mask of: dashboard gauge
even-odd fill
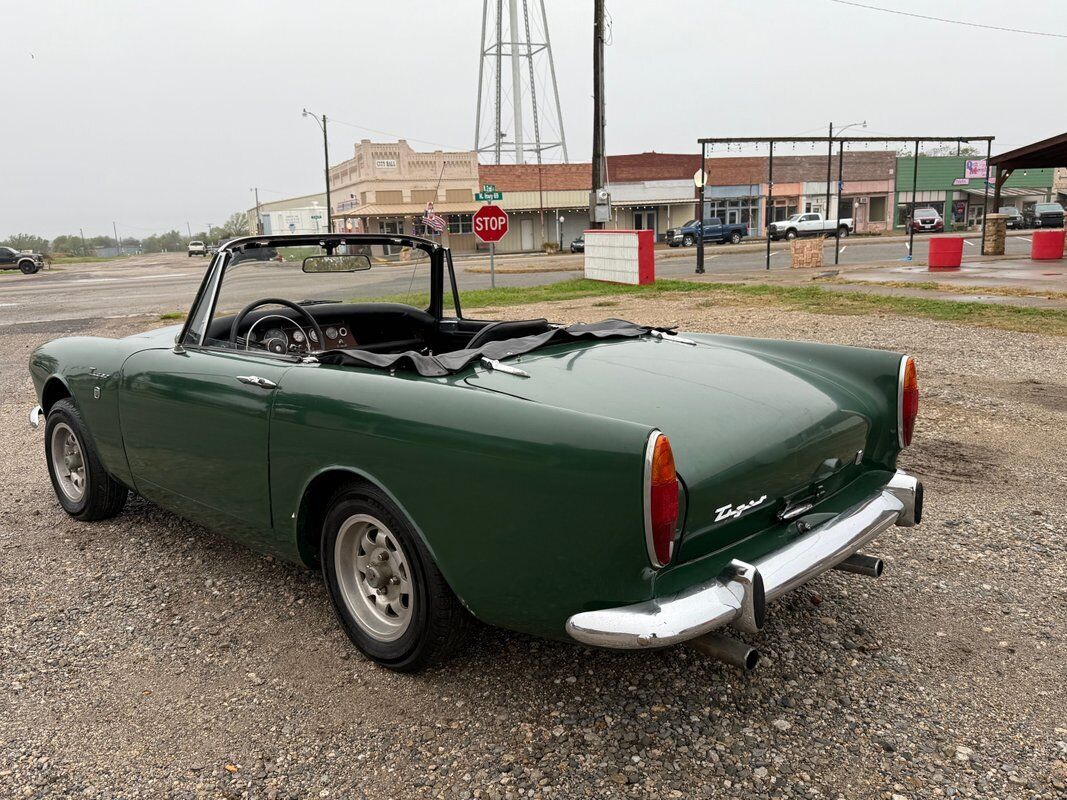
[[[312,342],[318,343],[318,336],[315,331],[312,329],[308,331],[308,335]]]
[[[287,353],[289,341],[284,331],[275,328],[266,330],[263,335],[263,341],[264,345],[271,353],[282,354]]]
[[[338,332],[340,337],[346,337],[348,332],[346,328],[342,327],[340,327]]]
[[[329,339],[336,339],[338,335],[338,332],[336,328],[331,326],[327,328],[325,332],[325,336]]]
[[[301,344],[305,342],[305,336],[301,331],[297,330],[292,333],[292,340],[296,343]]]

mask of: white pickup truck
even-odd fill
[[[777,240],[782,239],[791,240],[801,236],[834,235],[838,229],[841,237],[847,237],[854,229],[853,218],[848,218],[824,220],[822,214],[816,213],[793,214],[786,220],[771,223],[768,227],[768,234],[771,240]]]

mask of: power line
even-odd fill
[[[864,9],[930,21],[935,21],[952,24],[995,31],[1047,37],[1067,39],[1067,34],[1002,27],[925,15],[894,9],[885,8],[861,3],[850,0],[830,0],[830,2]]]
[[[464,149],[456,145],[402,136],[401,135],[356,124],[330,117],[329,121],[333,123],[367,131],[399,140],[401,139],[422,144],[426,144],[458,151]]]

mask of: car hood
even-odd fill
[[[620,419],[660,429],[670,438],[679,474],[687,490],[687,516],[682,549],[690,558],[709,552],[741,537],[747,526],[731,524],[750,511],[762,511],[765,520],[810,491],[816,481],[857,469],[856,453],[864,449],[871,421],[849,388],[811,370],[807,364],[753,351],[753,345],[707,336],[694,346],[648,338],[563,346],[506,361],[530,374],[528,378],[483,369],[465,381],[470,385],[564,408]],[[751,503],[736,516],[724,515],[722,509],[734,510]]]

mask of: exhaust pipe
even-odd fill
[[[691,640],[687,642],[690,647],[710,657],[736,667],[744,671],[751,671],[758,665],[760,658],[759,650],[740,641],[717,634],[712,633]]]
[[[879,558],[859,553],[856,553],[838,564],[833,568],[843,571],[863,575],[874,578],[880,577],[884,570],[884,562]]]

